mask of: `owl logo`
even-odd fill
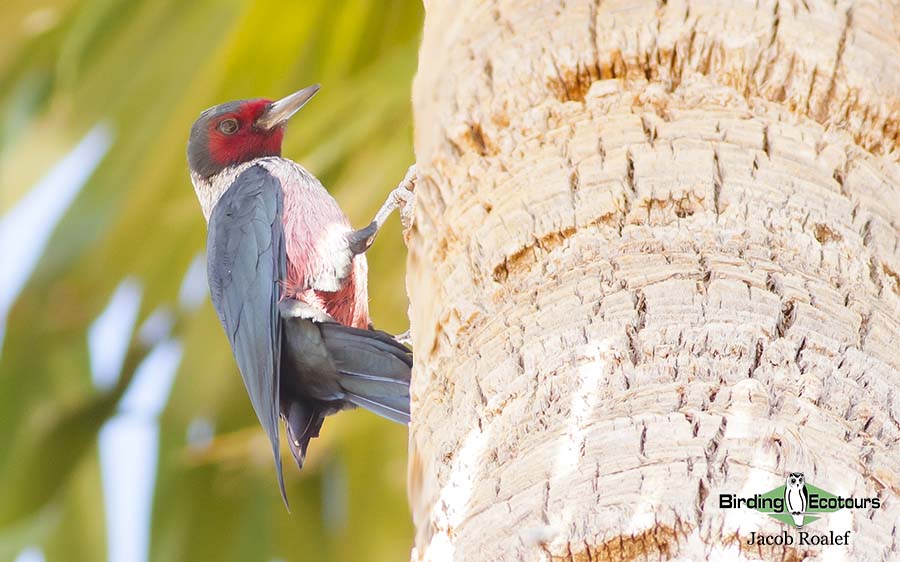
[[[804,522],[804,516],[808,503],[808,495],[805,484],[805,478],[803,473],[793,472],[788,475],[786,482],[784,495],[785,505],[785,510],[790,513],[796,527],[799,528],[803,526]]]

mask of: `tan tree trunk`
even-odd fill
[[[486,560],[801,559],[900,560],[900,163],[900,6],[896,2],[750,1],[429,1],[414,98],[419,171],[417,226],[410,239],[409,280],[415,357],[409,493],[417,530],[413,560]],[[837,512],[813,524],[815,533],[851,531],[850,547],[747,546],[750,532],[778,534],[791,528],[751,510],[728,511],[718,508],[718,493],[750,495],[780,486],[789,471],[804,472],[808,482],[841,496],[880,496],[883,508]]]

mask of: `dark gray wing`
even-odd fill
[[[279,414],[279,382],[282,328],[278,305],[280,294],[279,281],[284,279],[286,264],[282,215],[283,196],[281,182],[261,166],[252,166],[242,173],[219,200],[210,217],[207,242],[208,276],[212,302],[228,337],[253,407],[271,442],[282,497],[287,505],[279,448],[278,418]]]

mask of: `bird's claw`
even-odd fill
[[[400,219],[404,232],[408,231],[412,226],[414,222],[415,198],[415,189],[418,178],[417,167],[414,163],[408,169],[403,179],[390,195],[395,205],[399,209]]]
[[[402,185],[395,189],[392,195],[396,202],[399,212],[402,227],[404,232],[408,231],[414,224],[414,219],[415,201],[416,197],[414,191],[407,189]]]
[[[388,197],[391,206],[396,209],[400,209],[400,222],[403,226],[404,233],[412,227],[415,216],[416,200],[416,183],[418,180],[418,174],[415,163],[406,169],[406,173],[398,185],[394,189]]]
[[[349,233],[347,238],[351,255],[357,255],[366,252],[372,244],[375,238],[387,219],[394,210],[398,209],[405,236],[413,224],[414,220],[415,196],[414,190],[417,179],[417,172],[416,165],[412,164],[408,169],[402,181],[388,196],[386,200],[370,224],[363,228]]]
[[[407,346],[412,347],[412,342],[411,333],[409,329],[400,334],[393,336],[396,341],[401,344]]]

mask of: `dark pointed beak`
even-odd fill
[[[315,84],[287,96],[271,104],[267,110],[256,120],[256,125],[267,130],[283,124],[301,109],[320,89],[320,85]]]

